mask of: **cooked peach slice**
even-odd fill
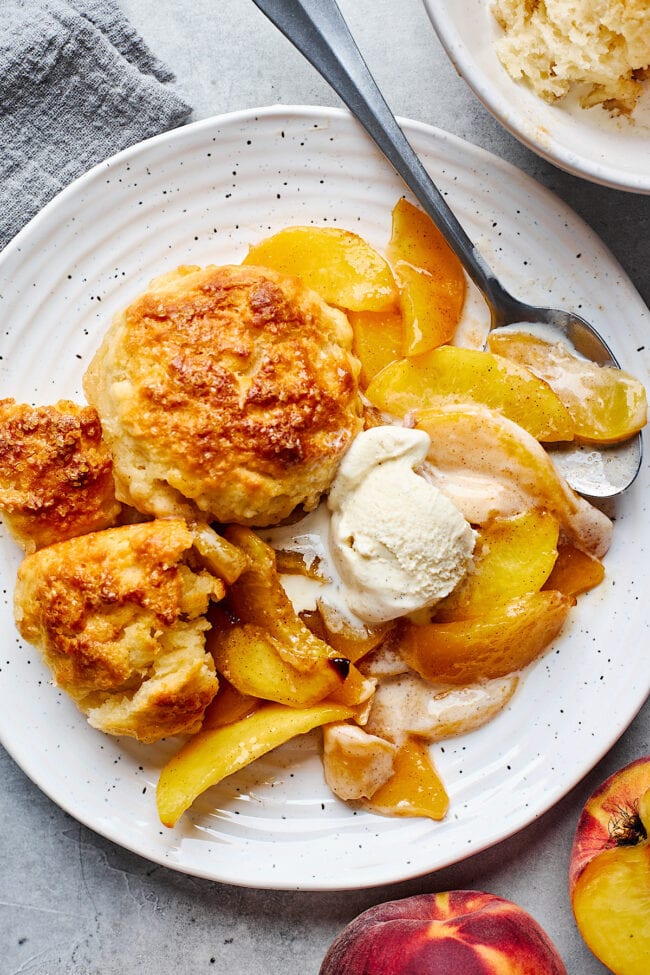
[[[365,719],[363,706],[369,706],[375,691],[376,681],[362,674],[358,668],[352,664],[348,665],[342,664],[347,672],[345,677],[340,683],[327,697],[327,702],[340,704],[360,709],[357,716],[361,724]],[[342,662],[346,658],[338,658]]]
[[[245,554],[212,529],[209,525],[198,523],[191,528],[195,542],[195,546],[199,554],[213,573],[221,578],[228,584],[234,583],[248,565],[248,560]]]
[[[283,659],[281,643],[262,628],[249,623],[238,625],[225,630],[212,630],[207,639],[207,645],[214,659],[217,670],[242,694],[280,703],[292,707],[307,707],[315,704],[327,697],[343,683],[348,671],[348,663],[328,659],[329,648],[323,652],[320,666],[314,667],[307,672],[299,670]]]
[[[158,783],[156,797],[159,816],[165,826],[172,827],[198,796],[207,789],[287,741],[316,727],[330,722],[347,720],[353,716],[351,709],[338,705],[326,704],[304,709],[294,709],[275,704],[267,704],[233,724],[200,732],[190,738],[163,768]]]
[[[347,313],[353,332],[353,351],[361,363],[361,368],[359,380],[362,390],[366,387],[373,377],[392,361],[401,358],[404,339],[404,328],[401,313],[395,309],[383,312],[359,311]]]
[[[535,660],[560,632],[575,600],[554,590],[529,593],[497,606],[482,617],[466,620],[418,625],[407,622],[398,638],[398,649],[407,663],[425,679],[434,682],[462,685],[488,678],[498,678],[522,669]]]
[[[490,350],[525,366],[551,386],[565,405],[573,420],[577,437],[586,441],[610,443],[624,440],[639,431],[647,422],[647,408],[646,391],[639,381],[624,371],[610,366],[601,366],[574,354],[563,344],[550,342],[529,333],[498,329],[488,337]]]
[[[466,279],[460,262],[429,216],[402,197],[392,211],[392,232],[387,252],[400,288],[400,305],[404,322],[403,355],[419,355],[451,340],[460,320],[466,293]]]
[[[413,359],[403,358],[390,363],[372,380],[366,391],[367,397],[376,408],[401,417],[413,409],[425,409],[456,403],[477,402],[499,411],[521,426],[539,441],[572,441],[574,426],[568,411],[547,383],[533,375],[529,370],[503,357],[481,351],[451,346],[444,346]]]
[[[477,531],[472,568],[460,585],[435,608],[435,621],[440,622],[484,616],[497,604],[539,589],[544,585],[557,559],[558,549],[559,523],[553,515],[536,508],[518,515],[496,519]]]
[[[400,744],[412,736],[432,742],[439,741],[476,730],[496,716],[509,701],[518,684],[518,678],[514,675],[457,686],[430,682],[411,670],[385,679],[379,683],[365,728],[367,732]]]
[[[427,744],[416,738],[409,738],[400,745],[394,757],[394,771],[392,776],[374,792],[371,798],[361,800],[361,804],[370,811],[384,815],[418,817],[425,817],[441,821],[447,812],[449,801],[447,793],[434,765]]]
[[[246,527],[232,525],[226,530],[226,538],[248,557],[248,567],[231,586],[228,591],[228,602],[234,614],[242,623],[251,624],[266,632],[274,641],[278,654],[290,665],[300,671],[307,672],[322,665],[323,658],[331,655],[331,649],[308,629],[296,613],[281,583],[277,569],[275,552],[255,532]]]
[[[262,701],[256,697],[240,693],[223,676],[219,681],[219,688],[217,694],[206,710],[201,730],[213,729],[233,723],[250,714],[262,705]]]
[[[364,678],[349,660],[310,630],[296,613],[280,582],[274,551],[251,529],[241,526],[230,526],[226,534],[231,544],[235,544],[247,559],[247,567],[228,591],[228,612],[220,605],[211,611],[212,628],[205,639],[219,672],[242,694],[297,707],[308,707],[330,695],[340,703],[360,704],[372,697],[374,683]]]
[[[301,278],[306,285],[319,293],[326,302],[342,308],[357,311],[383,311],[397,307],[398,293],[392,272],[385,259],[361,237],[349,231],[331,227],[294,226],[285,229],[251,247],[243,263],[265,267]]]
[[[373,625],[353,624],[336,609],[323,602],[316,611],[302,614],[306,623],[313,632],[327,643],[340,655],[356,663],[380,645],[394,626],[394,621]]]
[[[593,588],[601,583],[605,575],[605,569],[601,561],[567,544],[558,544],[558,557],[549,576],[544,585],[546,589],[558,590],[566,595],[575,597]]]
[[[421,411],[416,414],[417,426],[427,432],[431,439],[427,471],[430,478],[459,508],[470,523],[485,524],[491,517],[536,508],[545,508],[558,519],[567,537],[574,546],[598,558],[606,552],[611,540],[612,524],[608,517],[570,489],[541,445],[521,427],[499,413],[480,405],[452,406]]]
[[[406,356],[416,356],[449,342],[453,337],[459,322],[460,310],[457,314],[454,305],[449,309],[449,298],[446,285],[427,271],[413,266],[404,261],[398,261],[392,266],[400,291],[400,307],[403,324],[403,335],[402,354]]]
[[[395,744],[368,733],[358,726],[348,723],[328,724],[323,731],[323,763],[325,779],[329,787],[336,795],[345,800],[371,797],[394,773],[394,757],[397,751]]]

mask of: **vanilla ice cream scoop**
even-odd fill
[[[433,605],[451,592],[465,575],[470,565],[475,541],[475,533],[460,512],[449,499],[413,469],[425,460],[430,444],[429,436],[422,431],[393,426],[369,428],[357,436],[342,461],[329,495],[331,556],[344,584],[346,599],[352,612],[369,624],[384,622]]]

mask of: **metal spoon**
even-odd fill
[[[518,323],[538,323],[557,331],[557,340],[571,343],[580,354],[602,365],[620,366],[614,355],[592,326],[572,312],[535,307],[515,298],[504,289],[473,244],[429,176],[398,124],[375,82],[352,36],[335,0],[252,0],[258,7],[322,75],[364,127],[436,224],[485,298],[491,311],[491,328]],[[557,466],[574,490],[593,499],[612,498],[623,492],[634,480],[640,468],[642,453],[641,434],[621,444],[609,445],[560,445],[550,448]]]

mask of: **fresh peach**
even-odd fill
[[[588,799],[578,822],[570,857],[569,890],[576,923],[585,942],[596,957],[616,975],[646,975],[650,969],[650,843],[647,836],[650,826],[650,754],[632,762],[609,777]]]
[[[536,920],[517,904],[489,893],[467,890],[459,890],[443,893],[417,895],[376,905],[358,916],[337,937],[331,945],[321,965],[320,975],[462,975],[566,975],[566,969],[556,947]]]

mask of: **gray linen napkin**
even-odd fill
[[[119,150],[184,122],[192,111],[170,84],[175,78],[148,49],[114,0],[0,0],[0,248],[4,247],[20,229],[55,194],[78,175]]]

